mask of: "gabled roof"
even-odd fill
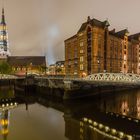
[[[7,60],[8,63],[12,66],[29,66],[30,65],[35,66],[39,66],[46,65],[46,61],[45,56],[9,56]]]
[[[84,31],[89,23],[91,26],[96,26],[102,28],[104,28],[106,25],[107,27],[111,25],[109,24],[108,20],[103,21],[103,22],[96,19],[95,18],[91,19],[90,18],[89,16],[87,22],[83,23],[78,32],[78,33]]]
[[[73,39],[77,37],[77,34],[65,40],[66,41]]]
[[[130,35],[129,37],[130,41],[132,39],[139,40],[140,34],[140,33],[135,33],[137,34]]]
[[[115,33],[115,29],[114,29],[108,33],[110,33],[110,34],[122,39],[123,39],[126,34],[130,32],[126,29],[116,32]]]
[[[115,35],[121,38],[125,38],[123,37],[127,34],[125,33],[129,33],[127,29],[123,29],[125,30],[122,30],[118,32],[115,33]]]

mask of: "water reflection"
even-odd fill
[[[140,119],[140,95],[138,93],[137,98],[136,104],[137,112],[137,118]]]
[[[14,94],[12,89],[8,89],[7,96],[6,94],[6,89],[3,89],[4,92],[0,92],[2,98],[0,98],[0,127],[1,135],[4,140],[8,139],[11,140],[28,140],[32,139],[37,140],[47,140],[45,139],[54,140],[64,140],[68,139],[73,140],[93,140],[112,139],[116,137],[121,140],[122,138],[131,140],[133,134],[140,134],[140,120],[136,120],[140,118],[140,91],[131,91],[127,93],[114,93],[108,96],[100,96],[92,99],[88,99],[62,102],[61,100],[52,99],[46,97],[39,94],[35,96],[30,96],[30,94],[18,95],[18,97]],[[134,118],[134,119],[129,118],[123,116],[130,116]],[[16,103],[14,102],[18,102],[18,108]]]
[[[7,140],[7,138],[9,131],[9,123],[10,111],[6,110],[5,110],[1,112],[0,113],[0,130],[3,137],[3,140]]]
[[[1,105],[0,108],[0,134],[2,135],[3,139],[3,140],[7,140],[7,137],[9,132],[10,118],[10,110],[16,107],[17,107],[17,103],[12,101],[12,99],[2,99]]]
[[[17,107],[17,102],[15,101],[14,90],[12,87],[7,86],[3,86],[1,87],[0,88],[0,135],[1,135],[3,140],[7,140],[7,138],[9,133],[10,117],[10,110],[16,107]]]
[[[135,90],[133,91],[117,93],[114,94],[114,92],[111,96],[103,97],[102,97],[95,102],[97,102],[96,106],[103,112],[111,112],[118,113],[124,115],[133,117],[139,119],[140,117],[140,92],[139,90]]]

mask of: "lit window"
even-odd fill
[[[126,55],[124,55],[124,59],[126,62]]]
[[[83,36],[83,33],[80,33],[79,36]]]
[[[84,59],[82,55],[80,58],[80,62],[83,62],[83,58]]]
[[[75,70],[74,75],[77,75],[77,71],[76,72]]]
[[[83,53],[83,50],[80,50],[80,53]]]
[[[80,70],[83,70],[83,64],[80,64]]]
[[[83,42],[80,42],[80,47],[81,47],[85,44]]]

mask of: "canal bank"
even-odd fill
[[[70,80],[62,78],[45,78],[41,77],[37,78],[33,77],[26,77],[28,78],[18,79],[16,80],[15,84],[15,88],[19,93],[19,91],[24,93],[24,91],[29,92],[31,92],[35,94],[37,93],[54,98],[59,98],[65,100],[69,100],[73,99],[90,97],[98,95],[107,94],[114,92],[125,91],[132,89],[139,89],[140,85],[136,83],[123,82],[119,82],[93,81],[85,80],[77,79],[79,80],[72,79]]]

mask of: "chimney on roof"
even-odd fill
[[[105,27],[109,27],[110,25],[108,20],[107,18],[104,22]]]
[[[114,34],[115,32],[115,28],[110,31],[110,32]]]
[[[90,16],[88,16],[87,21],[87,23],[90,23],[91,19],[90,20]]]

